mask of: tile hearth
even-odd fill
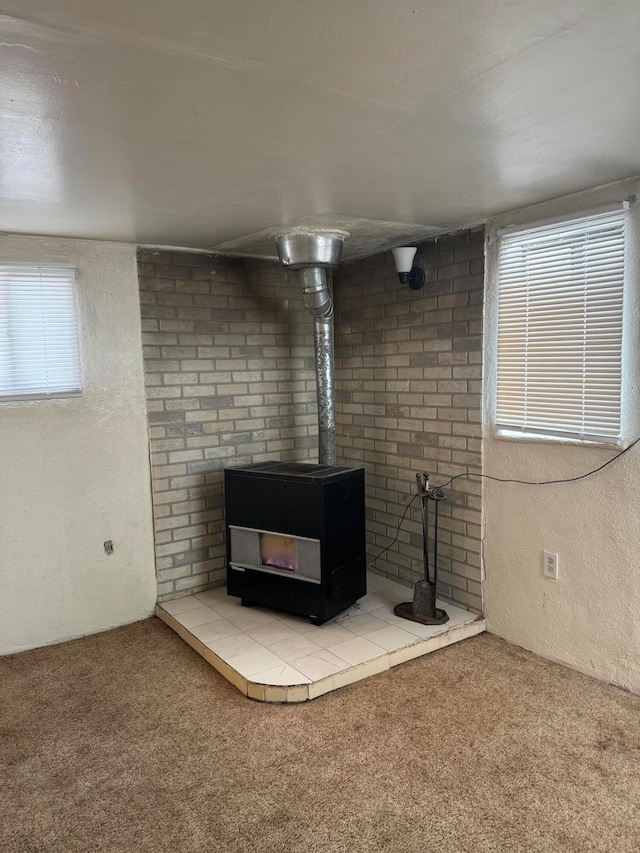
[[[438,602],[449,614],[449,620],[445,625],[426,626],[397,617],[392,613],[395,604],[412,599],[412,589],[369,572],[367,580],[367,594],[357,604],[321,626],[314,626],[305,618],[261,607],[243,608],[239,599],[228,596],[224,587],[156,605],[157,615],[237,688],[250,698],[270,702],[300,702],[313,698],[484,631],[484,619],[448,603]]]

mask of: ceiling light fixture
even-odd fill
[[[399,279],[402,284],[408,284],[412,290],[419,290],[423,288],[425,281],[425,274],[423,269],[419,267],[412,267],[413,260],[417,251],[417,247],[401,247],[392,249],[392,253],[394,257],[395,264]]]

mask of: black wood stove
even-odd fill
[[[257,604],[308,616],[313,624],[321,624],[354,603],[366,593],[366,571],[364,493],[364,469],[302,463],[284,463],[272,461],[225,470],[226,523],[228,564],[227,587],[228,594],[240,597],[243,605]]]

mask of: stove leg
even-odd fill
[[[241,605],[244,607],[253,607],[254,603],[253,602],[246,599],[241,599]]]

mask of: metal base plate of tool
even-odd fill
[[[426,625],[444,624],[449,620],[449,616],[445,610],[439,608],[435,608],[435,617],[418,615],[413,613],[413,601],[400,603],[394,607],[394,614],[400,617]]]

